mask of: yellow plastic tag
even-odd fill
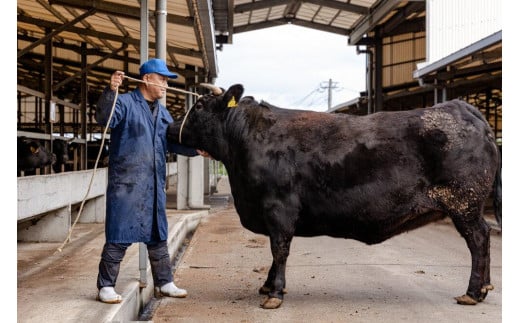
[[[230,108],[235,108],[237,106],[237,102],[235,101],[235,97],[233,96],[228,102],[228,103],[227,107]]]

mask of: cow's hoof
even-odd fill
[[[266,295],[268,295],[271,290],[269,287],[263,286],[259,289],[259,294]],[[287,291],[285,287],[282,291],[284,293],[282,294],[287,294]]]
[[[278,298],[266,298],[262,304],[261,305],[262,308],[267,309],[274,309],[278,308],[282,304],[283,300]]]
[[[494,286],[490,284],[487,284],[482,287],[480,291],[481,293],[478,299],[479,302],[484,300],[486,297],[488,293],[488,291],[490,291],[494,289]]]
[[[481,293],[488,293],[486,292],[490,291],[494,289],[494,286],[490,284],[486,285],[481,288]]]
[[[477,301],[468,295],[466,294],[458,297],[455,297],[455,301],[456,300],[458,304],[465,305],[476,305],[477,303]]]

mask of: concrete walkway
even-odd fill
[[[323,237],[294,239],[288,263],[287,275],[288,293],[280,309],[267,311],[258,307],[263,297],[256,292],[265,279],[271,260],[268,238],[250,232],[243,228],[233,207],[228,181],[222,180],[217,187],[217,193],[207,198],[212,210],[178,211],[174,209],[174,196],[168,197],[170,232],[170,253],[173,259],[177,257],[191,231],[195,232],[184,254],[176,264],[174,276],[177,285],[189,291],[186,299],[153,298],[152,276],[148,267],[147,276],[148,286],[141,288],[139,283],[138,244],[131,245],[123,261],[116,289],[125,298],[121,304],[112,305],[96,302],[96,286],[97,268],[104,240],[104,224],[78,224],[70,242],[60,254],[55,251],[62,243],[18,243],[17,318],[19,323],[48,322],[145,322],[341,322],[500,322],[502,306],[502,237],[495,230],[492,236],[492,282],[495,288],[483,303],[467,307],[456,305],[452,297],[461,295],[467,286],[470,267],[469,250],[450,222],[442,221],[391,239],[381,245],[367,246],[356,241]],[[147,305],[149,313],[138,313]]]
[[[96,281],[99,261],[104,241],[104,224],[77,224],[70,243],[65,246],[61,253],[56,251],[62,243],[17,243],[18,274],[17,279],[17,323],[49,323],[72,322],[76,323],[126,322],[136,321],[140,310],[153,298],[153,281],[148,263],[146,287],[140,288],[139,253],[139,244],[133,244],[128,250],[122,263],[116,289],[123,297],[123,303],[111,305],[96,301],[97,292]],[[170,256],[174,259],[189,234],[194,231],[201,219],[208,214],[208,210],[190,211],[179,211],[170,208],[167,212],[169,224],[169,242]]]

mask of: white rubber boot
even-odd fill
[[[168,296],[168,297],[183,298],[187,296],[187,291],[179,288],[172,282],[166,284],[159,288],[157,286],[155,289],[155,297]]]
[[[115,291],[114,287],[104,287],[99,290],[98,299],[99,301],[110,304],[115,304],[119,303],[123,300],[122,299],[121,295],[117,294]]]

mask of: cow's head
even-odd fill
[[[20,170],[31,170],[49,165],[53,165],[56,161],[56,155],[52,153],[43,145],[39,141],[24,137],[17,137],[17,150],[18,166]]]
[[[169,125],[168,134],[168,140],[177,143],[187,146],[204,150],[210,153],[213,158],[220,160],[222,155],[226,153],[227,145],[224,135],[224,130],[228,124],[234,122],[230,119],[231,111],[238,107],[238,103],[244,91],[242,84],[235,84],[223,93],[218,88],[212,87],[212,93],[201,96],[188,111],[182,120],[177,120],[173,123]]]

